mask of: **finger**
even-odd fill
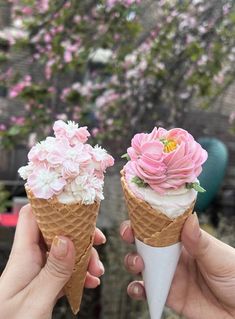
[[[2,280],[7,283],[7,286],[5,292],[11,294],[14,292],[16,293],[26,287],[28,283],[32,281],[35,276],[39,273],[44,263],[45,257],[39,246],[40,233],[38,227],[31,209],[30,205],[26,205],[21,209],[17,226],[13,245],[9,259],[6,267],[2,275]],[[29,265],[31,266],[29,270]],[[17,278],[17,281],[14,279]]]
[[[127,242],[128,243],[134,243],[134,235],[132,230],[130,221],[128,220],[127,220],[123,222],[120,227],[120,234],[123,240]]]
[[[52,245],[47,261],[45,265],[34,282],[34,286],[33,287],[36,294],[35,298],[39,298],[41,303],[43,304],[47,303],[49,305],[53,305],[60,292],[71,276],[74,267],[75,259],[75,250],[72,241],[65,237],[61,236],[56,236],[53,241]],[[43,294],[41,293],[43,290]]]
[[[235,258],[231,258],[232,255],[234,255],[234,249],[218,240],[204,231],[200,229],[198,219],[196,214],[192,214],[187,220],[184,226],[181,237],[183,243],[185,248],[189,254],[197,260],[198,265],[202,268],[206,270],[211,274],[215,272],[218,273],[229,266],[235,268]]]
[[[22,252],[32,248],[35,244],[38,244],[40,236],[40,232],[34,216],[31,209],[31,207],[29,204],[25,206],[20,210],[19,217],[16,229],[14,241],[12,250],[15,252],[15,251],[20,252],[21,255],[23,253]]]
[[[99,256],[95,248],[92,248],[91,255],[89,263],[88,270],[91,275],[99,277],[99,276],[103,275],[105,271],[102,263],[99,258]]]
[[[95,288],[100,285],[100,279],[94,276],[92,276],[88,271],[87,274],[85,281],[85,285],[84,283],[85,288]]]
[[[128,295],[133,299],[138,300],[145,300],[146,298],[145,290],[144,285],[142,281],[136,281],[132,282],[128,285],[127,290]]]
[[[100,245],[105,243],[106,242],[106,238],[102,231],[98,228],[95,229],[94,241],[94,245]]]
[[[138,274],[142,272],[144,268],[144,263],[141,257],[136,253],[130,253],[126,255],[124,259],[124,264],[127,270],[132,273],[134,274]]]

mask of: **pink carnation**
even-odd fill
[[[20,168],[19,173],[23,179],[27,180],[28,185],[36,197],[41,198],[48,199],[56,196],[63,203],[81,202],[87,204],[92,204],[95,200],[99,201],[103,199],[103,185],[104,173],[107,167],[113,165],[114,161],[112,157],[103,149],[97,146],[93,148],[91,145],[85,143],[89,134],[86,127],[79,128],[78,125],[73,122],[66,123],[61,120],[57,120],[54,125],[55,137],[48,137],[43,141],[33,146],[28,155],[29,162],[28,165]]]
[[[98,146],[96,146],[91,150],[91,154],[94,162],[95,168],[97,170],[102,171],[102,172],[106,170],[107,167],[112,166],[113,166],[114,162],[114,161],[113,157],[108,154],[106,150]]]
[[[154,191],[164,194],[167,189],[176,189],[181,187],[187,183],[195,182],[202,170],[202,164],[207,160],[207,152],[194,139],[188,132],[180,128],[176,128],[168,131],[162,128],[154,128],[150,134],[136,134],[132,140],[131,146],[127,151],[131,160],[126,167],[127,171],[132,172],[150,186]]]
[[[90,134],[87,129],[87,127],[78,127],[78,125],[71,121],[68,121],[68,124],[67,124],[61,120],[57,120],[54,124],[53,128],[56,138],[67,138],[70,143],[70,145],[74,145],[78,142],[85,143],[90,135]]]
[[[65,179],[61,178],[58,173],[46,167],[45,167],[38,170],[35,170],[28,178],[28,185],[33,192],[36,197],[41,198],[47,199],[51,198],[54,194],[59,194],[66,184],[66,183]]]

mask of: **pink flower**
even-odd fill
[[[72,61],[73,57],[72,53],[71,52],[66,50],[64,54],[64,60],[66,63],[70,63]]]
[[[28,154],[28,158],[30,162],[32,162],[37,165],[43,163],[43,162],[46,163],[48,154],[53,151],[53,150],[55,143],[55,138],[51,137],[48,137],[46,140],[36,144],[36,145],[32,147]]]
[[[114,165],[114,160],[112,156],[108,154],[106,150],[97,145],[92,149],[91,154],[95,165],[95,169],[98,171],[100,171],[104,172],[106,169],[107,168]]]
[[[25,118],[21,116],[22,117],[18,117],[12,116],[10,119],[12,123],[17,125],[21,126],[25,124]]]
[[[126,167],[130,171],[140,178],[154,190],[162,194],[168,189],[176,189],[186,184],[186,183],[195,182],[202,170],[202,164],[207,160],[207,153],[194,139],[187,131],[178,128],[167,131],[161,128],[154,128],[150,134],[136,134],[132,140],[130,149],[128,147],[128,154],[131,160]]]
[[[64,203],[81,202],[87,204],[92,204],[95,200],[99,201],[103,199],[103,186],[104,172],[108,166],[113,165],[114,161],[112,157],[103,149],[97,146],[94,148],[90,145],[85,143],[89,135],[86,127],[79,128],[78,125],[73,122],[66,123],[61,120],[57,120],[54,125],[55,137],[48,137],[43,141],[33,146],[28,155],[29,164],[19,169],[19,173],[23,179],[27,180],[28,185],[36,197],[47,199],[57,196],[58,200]]]
[[[9,97],[11,98],[15,98],[16,97],[27,87],[31,85],[31,76],[28,75],[24,77],[23,81],[16,84],[10,89]]]
[[[4,124],[0,124],[0,131],[5,131],[6,129],[6,125]]]
[[[21,9],[23,14],[27,16],[29,16],[33,14],[33,9],[30,7],[24,7]]]
[[[95,137],[98,135],[100,130],[99,129],[95,127],[96,128],[93,128],[91,132],[92,132],[92,136]]]
[[[69,140],[70,145],[74,145],[78,142],[85,143],[90,135],[90,134],[87,129],[87,127],[78,127],[78,125],[71,121],[68,121],[68,124],[67,124],[61,120],[59,120],[54,123],[53,129],[55,133],[56,138],[65,138]]]
[[[28,177],[28,182],[27,180],[28,185],[34,194],[37,198],[42,198],[47,199],[51,198],[54,194],[59,194],[66,184],[65,180],[59,176],[59,174],[52,170],[46,167],[43,167],[43,168],[36,170]]]

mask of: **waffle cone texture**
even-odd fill
[[[48,200],[36,198],[30,190],[26,186],[26,192],[34,214],[45,241],[49,250],[55,236],[59,235],[68,237],[72,240],[75,247],[75,266],[71,277],[65,286],[65,292],[72,310],[74,314],[77,314],[79,310],[83,292],[85,280],[93,242],[96,223],[99,207],[99,203],[95,202],[90,205],[85,205],[80,203],[72,204],[65,204],[59,203],[57,199],[53,198]]]
[[[136,197],[133,193],[129,188],[126,181],[124,172],[122,169],[121,174],[121,182],[129,215],[134,233],[135,237],[142,242],[150,246],[157,247],[163,247],[172,245],[180,241],[181,232],[184,224],[187,218],[192,214],[194,207],[195,202],[193,202],[189,208],[181,215],[176,218],[171,219],[160,211],[154,209],[146,202]]]

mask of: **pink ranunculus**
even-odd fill
[[[56,137],[57,138],[64,138],[68,139],[68,140],[72,146],[77,144],[78,142],[83,143],[85,143],[90,135],[90,134],[87,129],[87,127],[78,127],[78,125],[73,122],[69,121],[68,120],[68,124],[62,121],[63,120],[59,120],[54,123],[53,129]]]
[[[195,182],[202,169],[202,164],[207,160],[207,152],[194,139],[187,131],[178,128],[167,131],[161,128],[156,128],[149,134],[136,134],[132,140],[131,147],[127,150],[131,160],[128,164],[128,169],[150,186],[154,191],[164,194],[167,189],[176,189],[181,187],[187,183]]]
[[[154,153],[156,150],[156,153],[162,154],[163,148],[164,148],[163,144],[159,141],[159,133],[155,128],[150,134],[144,133],[136,134],[133,138],[131,142],[131,146],[127,151],[128,155],[130,156],[131,160],[137,160],[139,156],[140,155],[144,152],[146,151],[147,153],[151,152],[151,148],[152,149]],[[165,133],[166,131],[167,130],[161,131],[164,130],[160,128],[160,132]],[[144,148],[145,150],[142,149]]]

